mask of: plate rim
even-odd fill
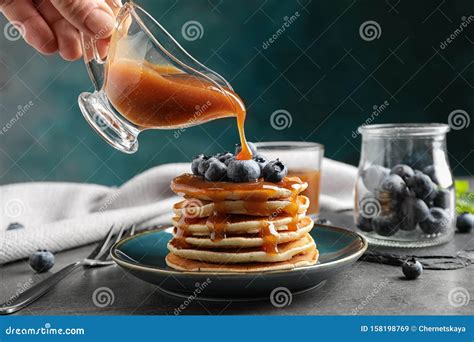
[[[116,252],[119,246],[127,242],[128,241],[144,235],[160,232],[163,232],[167,229],[172,227],[170,224],[156,229],[146,231],[123,239],[114,244],[111,249],[111,256],[114,262],[123,267],[167,275],[174,275],[194,277],[197,276],[202,276],[237,277],[253,276],[257,274],[273,275],[280,274],[286,274],[308,270],[326,269],[336,267],[339,265],[344,265],[349,262],[358,260],[368,248],[368,242],[364,236],[356,232],[344,228],[331,225],[327,225],[315,224],[314,230],[320,227],[348,235],[352,235],[356,238],[360,239],[362,243],[362,247],[356,252],[341,259],[336,260],[324,263],[318,263],[311,265],[282,270],[277,270],[257,272],[211,272],[201,271],[197,272],[193,271],[182,271],[170,269],[170,270],[160,268],[152,266],[137,265],[119,258]]]

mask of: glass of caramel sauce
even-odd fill
[[[81,94],[78,100],[80,108],[87,121],[98,134],[114,147],[122,152],[133,153],[138,149],[137,137],[140,132],[147,129],[172,129],[188,127],[224,117],[236,117],[244,153],[250,156],[243,129],[246,112],[244,104],[228,82],[218,74],[200,63],[187,53],[165,29],[151,16],[139,6],[131,1],[117,8],[116,26],[108,47],[98,43],[95,37],[82,36],[82,44],[86,66],[95,88],[93,93],[86,92]]]
[[[260,142],[256,144],[258,152],[270,159],[279,159],[284,162],[288,169],[288,175],[298,177],[303,181],[308,183],[308,188],[301,194],[309,198],[310,204],[308,211],[309,214],[319,214],[319,205],[321,170],[321,165],[324,152],[324,146],[320,144],[312,142],[284,141],[276,141],[274,142]]]

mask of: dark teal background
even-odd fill
[[[308,140],[324,143],[328,157],[356,165],[359,158],[360,137],[352,138],[352,132],[370,116],[373,107],[388,101],[389,105],[373,122],[447,122],[449,113],[460,108],[470,115],[474,112],[473,94],[474,76],[473,60],[474,21],[443,50],[440,46],[462,22],[462,17],[473,15],[474,4],[473,0],[443,1],[358,1],[350,0],[328,1],[289,1],[151,0],[138,2],[159,20],[193,56],[227,78],[248,105],[247,135],[250,140]],[[22,41],[9,41],[0,32],[0,126],[4,126],[15,114],[17,107],[33,101],[33,107],[0,138],[0,183],[28,181],[66,181],[120,184],[141,171],[162,163],[190,160],[195,154],[230,149],[238,139],[234,119],[227,119],[188,129],[176,140],[172,131],[147,131],[140,136],[140,149],[135,155],[125,155],[112,149],[92,131],[82,117],[77,105],[78,93],[92,89],[82,61],[71,63],[63,61],[57,56],[42,57]],[[451,165],[456,175],[471,175],[474,165],[473,123],[468,127],[450,132],[448,142]],[[187,42],[181,34],[181,27],[189,20],[198,20],[204,28],[202,39]],[[359,27],[367,20],[375,20],[382,29],[381,38],[366,42],[359,36]],[[270,124],[270,116],[277,108],[291,112],[292,126],[283,130],[274,130]],[[301,16],[266,50],[261,45],[284,23],[284,17],[293,15],[297,10]],[[7,23],[2,17],[0,29]]]

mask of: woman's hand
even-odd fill
[[[27,43],[43,54],[52,54],[58,51],[65,60],[75,60],[81,57],[82,51],[79,31],[98,40],[106,40],[111,35],[115,22],[114,12],[112,8],[117,9],[119,5],[116,0],[0,0],[0,9],[9,21],[19,29]]]

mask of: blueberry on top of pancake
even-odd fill
[[[246,160],[240,160],[235,157],[241,150],[240,144],[236,146],[235,154],[228,152],[219,153],[215,155],[211,156],[201,154],[195,157],[192,162],[191,168],[194,175],[203,177],[206,181],[213,182],[228,182],[239,183],[254,182],[262,178],[264,181],[276,183],[280,182],[288,175],[288,169],[281,160],[268,160],[264,155],[259,154],[255,145],[249,142],[248,144],[251,150],[253,155],[252,159]]]

